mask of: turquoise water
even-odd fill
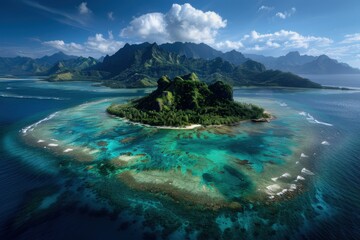
[[[151,128],[133,124],[107,115],[104,109],[113,102],[123,102],[146,93],[142,90],[114,90],[92,86],[88,83],[68,83],[64,85],[33,81],[9,81],[0,83],[1,100],[0,105],[9,114],[1,115],[2,164],[0,184],[3,190],[1,217],[4,228],[2,232],[8,238],[38,238],[43,239],[84,238],[97,239],[101,237],[111,239],[125,238],[166,239],[200,238],[247,239],[321,238],[334,239],[341,237],[356,238],[359,234],[356,223],[359,219],[358,160],[359,154],[357,132],[360,128],[358,121],[360,93],[355,91],[264,89],[254,88],[235,90],[235,100],[259,104],[278,118],[270,123],[257,124],[246,122],[230,127],[201,128],[190,130],[172,130]]]

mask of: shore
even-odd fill
[[[220,127],[225,125],[214,125],[204,126],[200,124],[192,124],[184,127],[164,126],[156,126],[142,123],[136,122],[131,121],[125,118],[122,118],[115,115],[109,114],[111,116],[115,118],[119,118],[128,123],[135,125],[160,129],[177,130],[190,130],[203,127]],[[270,115],[270,117],[268,118],[252,119],[242,120],[238,122],[231,124],[228,125],[230,126],[240,124],[246,122],[260,123],[261,122],[269,122],[277,118],[269,112],[265,111],[264,113],[266,113]]]

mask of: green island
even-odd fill
[[[233,98],[233,90],[230,85],[221,81],[216,81],[215,83],[208,85],[204,82],[200,81],[195,73],[176,77],[172,80],[165,76],[162,77],[157,81],[158,85],[157,89],[147,96],[132,101],[126,104],[113,104],[107,108],[107,112],[113,115],[130,120],[130,121],[155,126],[183,127],[191,125],[198,124],[205,126],[209,125],[232,124],[251,119],[255,121],[266,121],[271,116],[258,106],[251,104],[235,102]]]

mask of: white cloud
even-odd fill
[[[259,7],[258,11],[271,11],[275,8],[274,7],[263,5]]]
[[[213,45],[214,48],[220,49],[224,51],[233,50],[240,50],[244,48],[244,46],[242,42],[240,41],[232,41],[227,40],[219,42],[218,42],[214,44]]]
[[[115,19],[113,12],[111,11],[110,13],[109,11],[107,15],[109,20],[114,21]]]
[[[136,18],[131,21],[129,26],[123,29],[122,30],[120,35],[125,38],[129,38],[133,37],[138,38],[143,41],[151,41],[164,42],[168,40],[169,38],[166,28],[167,24],[162,13],[149,13]]]
[[[348,34],[344,36],[345,39],[341,42],[344,43],[354,43],[359,42],[360,44],[360,33],[356,33],[352,34]]]
[[[122,37],[140,39],[144,41],[171,42],[177,41],[186,42],[195,42],[214,43],[218,30],[226,26],[226,20],[223,20],[221,16],[216,13],[211,11],[206,12],[193,8],[190,4],[186,3],[182,5],[173,4],[170,10],[166,13],[149,13],[133,19],[130,23],[129,26],[123,29],[120,34]]]
[[[111,55],[121,48],[124,44],[123,42],[114,40],[113,34],[110,30],[106,39],[102,34],[97,34],[94,36],[90,36],[85,43],[81,44],[75,43],[74,42],[66,43],[62,40],[56,40],[43,42],[43,45],[52,47],[58,50],[62,51],[67,54],[87,56],[88,55],[92,56],[97,57],[107,54]]]
[[[324,37],[308,36],[304,36],[294,31],[281,30],[273,33],[263,34],[253,31],[252,31],[250,35],[245,35],[242,40],[244,45],[253,45],[258,44],[256,45],[262,46],[266,48],[280,48],[287,49],[306,49],[312,46],[321,46],[319,47],[329,46],[333,42],[331,39]]]
[[[287,16],[283,13],[282,12],[278,12],[277,14],[276,12],[276,17],[278,17],[282,19],[286,19]]]
[[[90,30],[86,27],[87,25],[87,21],[88,19],[86,15],[78,14],[77,12],[75,13],[70,13],[66,11],[60,10],[62,9],[57,9],[49,7],[46,6],[30,0],[24,0],[23,2],[27,5],[50,14],[51,19],[67,25],[85,30]]]
[[[281,18],[281,19],[285,19],[293,15],[294,13],[295,15],[296,9],[297,8],[293,7],[288,11],[281,12],[277,12],[275,16]]]
[[[87,15],[85,14],[90,14],[92,12],[87,6],[87,2],[82,2],[78,7],[79,13],[82,14]]]

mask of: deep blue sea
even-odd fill
[[[285,139],[288,134],[285,127],[299,133],[299,143],[306,146],[306,156],[298,157],[300,162],[315,175],[306,174],[306,180],[310,179],[299,194],[294,197],[267,204],[248,203],[235,217],[233,212],[213,212],[195,209],[207,219],[216,218],[216,222],[207,222],[201,225],[201,215],[186,220],[187,215],[177,214],[176,209],[182,209],[173,203],[152,200],[151,203],[160,203],[150,212],[137,209],[140,205],[150,204],[149,200],[139,203],[139,199],[153,199],[146,194],[122,192],[125,197],[133,196],[134,205],[122,206],[118,212],[108,212],[106,194],[100,195],[101,191],[92,191],[92,183],[87,179],[92,175],[69,171],[70,167],[78,168],[77,163],[65,163],[60,161],[60,154],[42,150],[24,140],[20,131],[58,111],[64,114],[61,124],[69,124],[73,121],[79,121],[79,116],[74,117],[67,123],[64,112],[71,115],[73,109],[80,110],[79,105],[118,97],[124,100],[145,95],[150,90],[136,89],[110,89],[103,87],[96,87],[86,82],[50,83],[31,78],[12,80],[0,79],[0,239],[156,239],[169,238],[173,239],[194,238],[212,239],[220,236],[224,239],[360,239],[360,91],[355,89],[360,87],[360,75],[336,75],[334,76],[305,76],[310,79],[329,86],[353,87],[355,90],[313,90],[273,88],[241,88],[234,91],[235,99],[246,99],[254,103],[275,104],[274,110],[281,116],[282,111],[286,114],[296,112],[295,120],[288,119],[280,124],[271,125],[271,134],[278,128],[277,134],[284,133],[284,140],[279,134],[268,141],[282,141],[279,145],[274,142],[273,152],[277,152],[276,147],[288,148],[295,152],[297,146]],[[186,226],[197,220],[197,228],[192,232],[187,228],[188,234],[180,231],[165,235],[162,225],[176,227],[170,224],[172,218],[170,212]],[[151,133],[142,131],[142,146],[151,142],[150,150],[158,144],[146,138]],[[80,136],[76,141],[87,141],[90,147],[92,141],[86,136]],[[98,209],[92,207],[94,198],[102,207]],[[232,142],[223,143],[219,141],[225,148],[229,146],[236,148]],[[138,133],[139,129],[131,128],[126,130]],[[197,235],[199,229],[209,233]],[[247,131],[256,129],[245,125]],[[56,161],[57,168],[53,172],[52,167]],[[286,151],[278,151],[286,158]],[[185,206],[184,211],[195,211]],[[210,152],[212,145],[204,146]],[[94,121],[99,113],[94,112]],[[111,189],[109,181],[105,187]],[[254,137],[261,139],[258,132]],[[303,120],[302,125],[296,125]],[[131,207],[134,211],[127,211]],[[162,198],[156,195],[157,200]]]

